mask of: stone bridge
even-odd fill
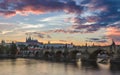
[[[108,57],[109,55],[110,61],[111,62],[118,62],[118,60],[120,64],[120,46],[119,45],[115,45],[114,40],[110,46],[98,46],[86,47],[86,49],[82,49],[82,47],[80,51],[81,51],[81,61],[97,61],[97,58],[98,54],[102,53],[101,54],[103,53],[107,55]]]
[[[33,50],[25,50],[20,52],[19,54],[23,56],[24,57],[29,57],[27,56],[32,57],[38,57],[47,59],[51,59],[64,60],[62,59],[67,60],[71,60],[79,58],[81,58],[81,61],[96,61],[97,59],[98,54],[103,52],[109,55],[110,56],[114,56],[110,54],[114,53],[114,54],[118,52],[116,52],[119,48],[119,46],[109,45],[111,46],[94,46],[86,47],[88,46],[81,47],[77,47],[69,48],[65,47],[67,48],[58,48],[54,49],[54,48],[47,49]]]

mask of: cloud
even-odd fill
[[[46,38],[53,38],[49,35],[47,35]]]
[[[36,24],[32,25],[34,24],[21,23],[20,24],[20,25],[24,25],[24,26],[20,28],[26,29],[35,28],[41,28],[45,26],[42,24]]]
[[[41,38],[45,38],[44,35],[45,34],[38,34],[38,37]]]
[[[82,33],[82,31],[72,30],[68,30],[70,29],[66,30],[68,29],[64,30],[66,29],[54,29],[56,30],[51,30],[47,32],[50,33],[60,33],[71,34],[78,33]]]
[[[12,24],[8,23],[2,23],[1,21],[0,26],[0,30],[8,30],[13,29],[17,27],[17,25],[10,23]]]
[[[65,40],[58,40],[61,42],[68,42]]]
[[[1,22],[0,25],[1,34],[11,34],[11,33],[15,35],[17,34],[15,33],[23,34],[30,31],[33,32],[34,32],[44,27],[44,25],[42,24],[36,24],[32,25],[34,24],[23,23],[21,22],[17,24],[18,23],[12,23],[8,22],[4,23],[6,22]],[[19,33],[20,32],[22,33]]]
[[[115,42],[120,43],[120,28],[118,27],[119,26],[115,27],[111,26],[113,27],[109,27],[107,28],[106,37],[107,37],[114,40]]]
[[[13,15],[12,16],[17,14],[28,15],[32,13],[33,14],[42,14],[50,12],[56,12],[63,11],[67,13],[72,13],[76,14],[76,17],[68,18],[73,22],[73,26],[70,27],[76,27],[72,29],[76,31],[78,31],[77,32],[82,30],[82,29],[86,31],[85,33],[88,32],[94,32],[99,30],[104,27],[105,28],[112,23],[116,22],[116,21],[120,20],[120,4],[119,6],[120,1],[118,0],[83,0],[78,4],[76,0],[31,0],[33,1],[27,0],[2,0],[0,3],[0,15],[9,16]],[[50,20],[52,19],[47,19],[43,21]]]
[[[105,43],[109,41],[107,39],[99,38],[87,38],[87,40],[85,41],[90,42],[94,42]]]
[[[49,30],[43,33],[31,33],[35,35],[38,35],[39,38],[51,38],[51,36],[49,35],[49,33],[69,33],[69,34],[73,34],[73,33],[93,33],[100,30],[100,29],[105,28],[106,29],[106,35],[107,37],[112,38],[117,40],[119,40],[119,36],[120,36],[120,0],[81,0],[79,4],[76,2],[76,0],[2,0],[2,1],[0,1],[0,15],[7,16],[7,17],[14,16],[19,13],[20,15],[29,15],[29,14],[44,14],[44,13],[49,13],[49,12],[65,12],[65,13],[72,13],[72,14],[75,14],[74,18],[73,16],[72,17],[68,17],[68,19],[66,20],[68,22],[70,21],[71,22],[71,25],[69,25],[69,27],[66,26],[65,28]],[[7,33],[8,28],[7,27],[9,27],[9,29],[14,29],[18,28],[19,30],[25,29],[24,30],[31,29],[32,30],[32,27],[33,29],[40,28],[42,27],[42,25],[24,25],[24,27],[19,29],[19,26],[9,25],[8,24],[2,25],[2,24],[0,24],[1,27],[0,28],[1,30],[4,30],[5,29]],[[46,21],[53,21],[53,20],[56,20],[56,17],[53,17],[53,18],[46,18],[46,19],[44,19],[42,21],[46,22]],[[96,40],[97,42],[104,42],[105,40],[100,40],[100,39]],[[65,25],[63,23],[59,23],[58,25]],[[93,41],[95,41],[95,39],[89,39]],[[60,20],[57,21],[62,22]],[[5,28],[7,28],[7,30]]]
[[[48,33],[67,33],[71,34],[78,33],[93,33],[99,30],[101,29],[99,28],[104,28],[104,26],[101,26],[94,24],[90,25],[73,25],[68,28],[64,29],[56,29],[48,31]]]
[[[120,13],[119,9],[120,11],[120,7],[119,3],[120,5],[120,0],[83,0],[81,3],[81,4],[84,8],[84,9],[81,14],[75,17],[72,17],[71,22],[72,20],[73,24],[71,28],[75,30],[81,30],[91,33],[91,32],[95,32],[101,29],[102,28],[106,28],[112,24],[120,20]]]
[[[7,23],[1,22],[0,25],[1,34],[5,34],[10,33],[15,31],[13,30],[15,30],[20,27],[20,26],[13,23]]]
[[[86,33],[92,33],[99,30],[101,28],[103,28],[98,25],[94,24],[91,25],[72,25],[72,29],[73,28],[76,30],[84,30],[81,32]]]
[[[36,14],[41,14],[49,12],[52,12],[63,11],[67,13],[81,13],[81,10],[84,8],[81,6],[76,4],[76,2],[72,0],[65,1],[57,0],[31,0],[33,1],[27,0],[22,1],[24,0],[2,0],[4,1],[0,2],[0,14],[5,16],[9,16],[18,14],[27,15],[31,13]]]
[[[29,32],[24,34],[29,35],[34,35],[42,39],[47,38],[47,39],[52,38],[48,33],[44,32]]]

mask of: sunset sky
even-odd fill
[[[0,40],[13,41],[25,41],[26,37],[30,34],[34,39],[38,39],[41,42],[48,43],[46,42],[50,41],[54,43],[70,43],[72,42],[77,45],[81,45],[87,43],[90,45],[94,43],[97,45],[107,45],[111,43],[111,39],[112,39],[118,44],[120,44],[120,0],[0,0]]]

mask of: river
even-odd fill
[[[103,64],[89,63],[80,63],[82,62],[71,63],[55,62],[46,61],[42,60],[28,59],[23,59],[19,58],[17,59],[13,59],[15,60],[9,59],[3,59],[5,60],[1,59],[0,62],[0,75],[120,75],[120,66],[118,65]]]

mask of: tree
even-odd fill
[[[10,46],[10,50],[11,56],[15,57],[17,53],[17,47],[15,43],[13,41]]]
[[[67,57],[69,53],[68,54],[68,50],[67,43],[64,47],[64,57],[67,58]]]
[[[3,54],[3,49],[4,49],[3,45],[0,45],[0,54]]]

